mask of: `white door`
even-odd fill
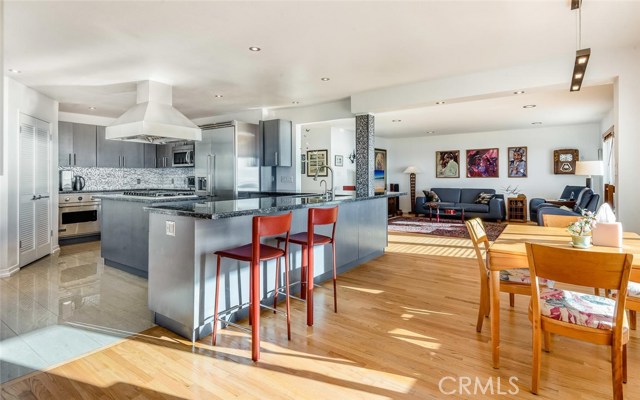
[[[49,123],[21,114],[20,119],[20,129],[19,198],[19,231],[20,263],[21,267],[49,254],[51,250],[51,241],[50,210],[51,206],[50,189],[50,144]]]

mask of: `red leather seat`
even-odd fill
[[[235,259],[241,261],[251,261],[252,255],[253,244],[250,243],[236,248],[219,251],[215,252],[214,254],[227,258]],[[271,246],[260,244],[260,261],[267,261],[284,256],[284,252],[282,249]]]

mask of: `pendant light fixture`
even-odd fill
[[[578,9],[577,36],[577,49],[571,82],[570,91],[572,92],[581,90],[583,80],[591,53],[591,48],[581,49],[581,20],[582,0],[571,0],[571,10]]]

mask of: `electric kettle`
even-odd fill
[[[72,185],[73,191],[82,191],[85,186],[85,178],[84,178],[81,176],[76,175],[73,177],[73,181]]]

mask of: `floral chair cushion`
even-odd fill
[[[593,328],[602,329],[612,329],[613,323],[613,317],[615,306],[615,301],[611,299],[598,296],[551,288],[542,288],[540,292],[540,306],[542,316],[561,321]]]
[[[500,272],[500,281],[516,283],[527,284],[531,285],[530,273],[529,269],[525,268],[518,268],[520,269],[502,270]],[[543,278],[539,279],[539,283],[543,285],[547,284],[547,280]]]

